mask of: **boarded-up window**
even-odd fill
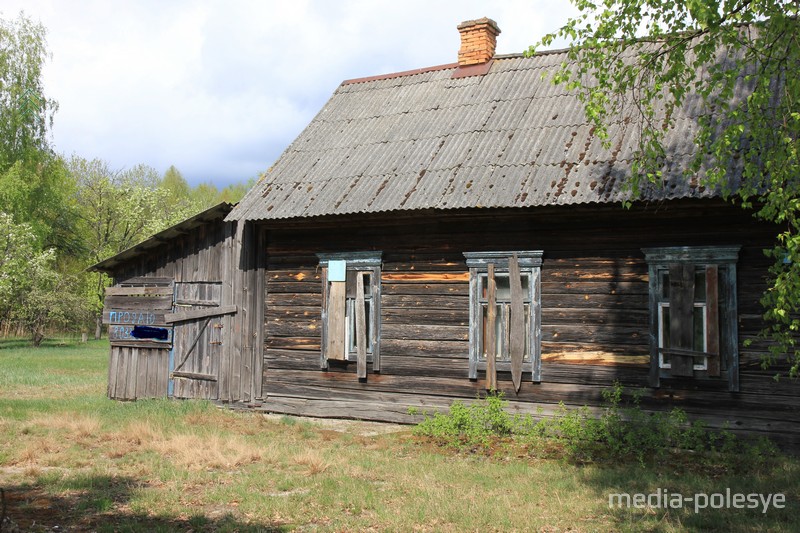
[[[495,285],[495,298],[494,305],[495,311],[494,320],[490,320],[489,305],[489,287],[488,274],[479,274],[479,299],[481,311],[481,323],[480,348],[478,352],[479,361],[486,361],[487,353],[487,338],[494,340],[494,357],[496,361],[510,361],[512,299],[508,273],[496,273],[494,277]],[[525,272],[520,275],[522,309],[524,314],[524,325],[525,331],[529,331],[531,326],[531,317],[532,307],[531,303],[532,293],[530,285],[530,273]],[[527,362],[531,361],[531,343],[528,335],[524,335],[523,346],[523,361]],[[487,329],[491,325],[494,330],[494,335],[490,335]]]
[[[677,247],[673,248],[652,248],[644,250],[649,267],[650,287],[651,368],[650,375],[651,386],[658,386],[663,378],[727,379],[730,390],[738,390],[738,339],[736,323],[736,265],[739,247]]]
[[[380,282],[381,252],[360,252],[347,254],[319,254],[323,288],[321,362],[321,367],[326,370],[330,361],[357,362],[357,376],[362,379],[366,378],[367,366],[370,362],[374,371],[380,371]]]
[[[470,348],[469,379],[477,379],[480,371],[485,371],[487,390],[496,389],[497,371],[510,372],[515,389],[519,390],[523,373],[530,373],[530,379],[535,382],[541,381],[541,356],[540,283],[541,251],[522,251],[518,252],[468,252],[464,254],[470,271]]]

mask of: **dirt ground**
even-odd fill
[[[327,419],[307,417],[293,417],[296,421],[310,424],[326,430],[362,436],[373,436],[398,432],[410,429],[411,426],[399,424],[343,419]],[[279,422],[287,416],[279,414],[265,414],[264,417],[275,422]]]

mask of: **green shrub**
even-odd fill
[[[614,461],[636,459],[640,464],[663,460],[666,455],[688,451],[710,457],[721,454],[729,458],[736,457],[739,464],[758,464],[775,455],[776,449],[769,441],[763,440],[753,444],[738,439],[728,430],[710,431],[701,420],[690,421],[684,411],[676,409],[666,412],[651,412],[643,410],[640,405],[640,394],[633,393],[630,405],[623,405],[624,388],[617,382],[612,387],[602,392],[603,406],[598,414],[586,407],[569,409],[561,402],[553,417],[536,420],[529,415],[510,415],[506,410],[508,403],[501,394],[492,394],[467,405],[460,401],[453,402],[448,413],[424,414],[425,419],[413,429],[416,435],[431,438],[440,445],[463,449],[488,451],[500,442],[513,437],[530,445],[531,450],[559,448],[563,456],[577,462],[605,460]]]
[[[472,448],[489,446],[496,439],[509,436],[515,433],[515,419],[504,409],[508,402],[502,400],[502,395],[488,395],[485,399],[476,401],[469,406],[458,400],[452,403],[448,413],[435,413],[431,416],[425,414],[424,420],[414,428],[414,433],[421,436],[429,437],[443,445]]]

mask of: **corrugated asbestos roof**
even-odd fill
[[[564,51],[531,57],[509,56],[495,58],[487,75],[453,79],[454,66],[343,83],[315,118],[230,214],[227,220],[264,220],[428,209],[501,208],[590,203],[620,202],[628,197],[623,184],[629,173],[637,139],[637,125],[620,120],[609,124],[611,147],[607,149],[594,135],[577,97],[562,85],[554,85],[546,75],[568,59]],[[687,180],[682,174],[695,152],[693,141],[701,108],[692,103],[680,111],[664,142],[669,154],[665,167],[666,187],[650,190],[648,198],[710,197],[716,193],[697,186],[697,180]]]
[[[89,267],[87,271],[113,273],[117,266],[128,262],[133,259],[149,253],[154,249],[170,243],[177,237],[187,234],[201,226],[216,221],[221,221],[231,212],[235,204],[223,202],[154,235],[146,240],[103,261]]]

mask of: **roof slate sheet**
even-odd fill
[[[624,185],[637,143],[637,124],[621,121],[609,124],[612,144],[607,147],[595,136],[578,99],[563,86],[554,84],[544,74],[568,59],[564,53],[546,53],[529,58],[513,56],[495,58],[487,75],[452,79],[455,68],[436,68],[407,75],[343,83],[314,119],[230,214],[227,220],[268,220],[429,209],[502,208],[617,202],[629,198]],[[665,187],[648,192],[650,198],[709,197],[717,193],[696,186],[696,180],[688,180],[682,175],[695,151],[693,143],[699,106],[692,104],[679,111],[674,128],[668,131],[664,141],[670,155],[665,165]]]

